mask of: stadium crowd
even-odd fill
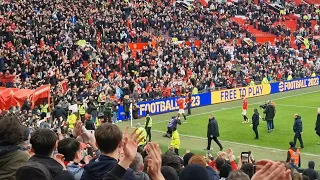
[[[102,122],[117,110],[118,102],[110,99],[119,99],[128,108],[128,96],[136,101],[142,101],[180,95],[189,92],[195,93],[239,86],[245,86],[287,79],[315,76],[320,73],[320,61],[319,57],[320,40],[309,38],[310,47],[301,48],[304,43],[298,43],[298,49],[292,49],[289,37],[277,41],[275,45],[257,42],[256,37],[245,28],[230,19],[236,15],[247,15],[252,23],[265,23],[259,19],[271,12],[266,7],[255,10],[254,6],[240,1],[232,5],[222,4],[210,1],[208,10],[196,4],[187,8],[173,6],[170,1],[154,1],[134,3],[130,1],[97,1],[63,0],[7,1],[0,1],[0,61],[1,81],[3,86],[34,89],[43,84],[51,84],[53,99],[52,107],[45,103],[33,110],[28,100],[20,107],[13,107],[0,118],[0,179],[82,179],[182,179],[211,179],[251,179],[255,180],[274,179],[302,179],[301,172],[310,178],[315,175],[314,162],[310,162],[307,170],[303,171],[292,164],[268,160],[256,161],[251,157],[249,163],[243,164],[241,160],[236,160],[231,149],[219,153],[216,158],[209,154],[205,157],[188,152],[180,158],[172,148],[162,154],[158,144],[145,141],[137,130],[130,134],[127,128],[124,134],[116,125]],[[318,29],[300,29],[295,32],[277,34],[308,36],[319,35]],[[129,47],[130,42],[144,42],[149,43],[138,53]],[[67,112],[71,104],[79,104],[79,112]],[[96,106],[107,103],[103,116]],[[270,14],[271,22],[281,19],[280,15]],[[310,22],[302,16],[299,27]],[[319,11],[314,11],[312,17],[319,21]],[[63,90],[61,83],[67,81],[67,89]],[[271,30],[271,23],[262,24]],[[302,13],[306,10],[293,9]],[[52,119],[46,118],[48,112]],[[113,122],[117,120],[114,113]],[[190,41],[188,45],[182,41]],[[142,149],[141,141],[145,142]]]
[[[274,47],[269,43],[256,42],[254,35],[241,25],[232,22],[230,18],[238,14],[248,15],[251,24],[264,23],[260,18],[267,16],[274,20],[266,19],[270,23],[264,24],[270,29],[271,23],[280,19],[280,15],[271,14],[267,7],[257,9],[255,5],[242,2],[230,5],[210,2],[208,10],[196,5],[186,10],[181,7],[173,6],[169,1],[157,2],[157,1],[134,3],[127,1],[88,2],[76,1],[58,1],[54,3],[45,1],[21,1],[17,2],[3,1],[0,11],[1,32],[0,67],[3,85],[8,87],[29,88],[33,89],[43,84],[51,84],[54,93],[58,94],[60,88],[59,83],[64,80],[68,79],[68,90],[74,90],[80,94],[93,94],[96,98],[103,90],[105,95],[113,95],[119,92],[121,97],[134,94],[137,100],[148,100],[180,94],[191,88],[198,92],[208,91],[223,87],[231,88],[237,85],[246,86],[252,81],[257,83],[271,81],[311,76],[319,72],[320,67],[318,50],[320,41],[316,39],[309,39],[310,47],[304,50],[300,48],[302,43],[298,43],[299,49],[293,49],[287,37],[277,41]],[[139,52],[133,51],[128,45],[129,42],[150,42]],[[312,37],[316,31],[300,31],[300,35]],[[190,47],[183,43],[179,45],[179,41],[191,41]],[[195,40],[201,40],[200,47],[195,44]],[[318,11],[310,14],[319,17]],[[247,42],[246,38],[252,39]]]

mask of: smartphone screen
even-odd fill
[[[242,163],[249,163],[249,159],[250,153],[248,152],[243,152],[242,151],[241,156]]]
[[[91,156],[92,158],[93,156],[93,151],[92,147],[87,147],[87,154]]]

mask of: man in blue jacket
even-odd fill
[[[119,127],[110,123],[104,123],[96,129],[95,134],[96,143],[98,147],[102,154],[97,158],[92,160],[84,167],[84,171],[81,180],[101,180],[118,164],[119,156],[122,145],[123,134]],[[122,179],[127,180],[134,180],[133,169],[128,168]]]
[[[297,139],[298,139],[300,143],[300,147],[303,148],[304,148],[303,142],[302,138],[303,126],[301,118],[302,117],[297,114],[295,114],[294,117],[295,121],[293,126],[293,130],[295,134],[294,139],[294,144],[296,147],[296,143]]]

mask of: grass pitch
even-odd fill
[[[261,115],[263,115],[262,110],[258,107],[269,99],[274,101],[276,105],[275,130],[267,134],[267,126],[265,121],[260,121],[259,132],[260,140],[254,140],[254,133],[248,124],[242,124],[242,101],[237,101],[201,107],[192,109],[192,115],[187,117],[188,123],[178,127],[181,140],[181,155],[185,149],[190,149],[192,152],[205,154],[206,151],[203,151],[207,143],[206,139],[208,118],[210,114],[214,115],[218,121],[220,133],[219,139],[226,150],[231,147],[237,157],[243,151],[252,151],[256,159],[266,158],[276,160],[286,160],[286,152],[289,146],[288,142],[293,141],[294,136],[293,127],[294,120],[293,115],[297,113],[302,116],[303,126],[303,132],[302,136],[305,148],[301,150],[302,154],[302,166],[307,167],[308,160],[315,160],[318,171],[320,168],[320,145],[316,145],[320,140],[314,131],[317,113],[317,108],[320,107],[320,87],[315,87],[271,95],[248,99],[249,107],[247,114],[250,119],[253,113],[253,108],[258,108]],[[153,116],[153,125],[152,130],[153,136],[152,141],[160,143],[164,151],[170,145],[170,139],[161,137],[166,130],[168,122],[172,116],[178,112],[173,112],[160,115]],[[218,151],[217,145],[212,141],[213,155]],[[119,127],[124,127],[129,122],[119,123]],[[144,119],[133,121],[133,125],[138,121],[143,123]],[[300,147],[299,141],[296,147]]]

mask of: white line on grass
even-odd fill
[[[276,106],[280,106],[293,107],[303,108],[314,109],[316,110],[320,107],[308,106],[301,106],[297,105],[283,104],[276,104]]]
[[[241,143],[230,141],[219,140],[222,142],[233,144],[237,145],[246,146],[257,148],[260,148],[274,151],[281,152],[287,152],[287,150],[280,149],[267,147],[255,145]],[[207,138],[196,136],[181,134],[178,135],[190,138],[194,138],[202,140],[207,140]],[[300,154],[311,156],[320,157],[320,155],[313,154],[309,153],[302,153]],[[166,133],[165,131],[153,130],[151,131],[161,133]]]
[[[221,108],[223,109],[208,112],[200,113],[188,116],[188,117],[192,117],[206,114],[211,114],[211,113],[223,111],[237,108],[241,108],[243,106],[233,106],[235,107],[225,108]],[[286,96],[278,98],[272,99],[273,100],[279,100],[288,98],[293,97],[299,96],[303,95],[308,94],[319,92],[320,92],[320,90],[316,90],[316,91],[307,92],[294,95]],[[164,120],[160,121],[157,121],[152,124],[157,124],[165,122],[167,122],[170,120]],[[258,104],[263,103],[266,101],[261,101],[256,103],[251,103],[254,104]]]

